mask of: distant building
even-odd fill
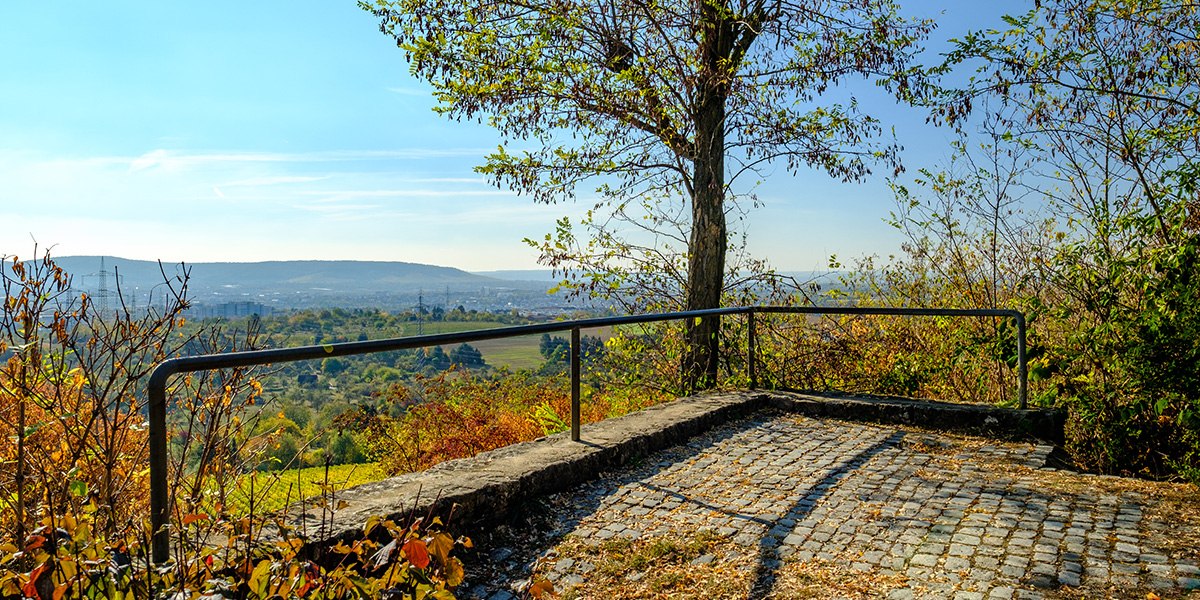
[[[262,317],[273,314],[273,308],[258,302],[240,301],[242,302],[229,302],[218,304],[196,304],[189,307],[185,313],[188,318],[197,320],[211,318],[218,318],[233,319],[255,315]]]

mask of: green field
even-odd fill
[[[481,352],[486,363],[494,367],[506,367],[513,371],[537,369],[543,364],[544,360],[539,351],[539,337],[526,337],[482,341],[471,343]]]
[[[483,355],[484,360],[493,367],[506,367],[513,371],[539,368],[543,364],[544,360],[539,351],[540,335],[526,336],[471,342]],[[502,327],[507,325],[493,322],[433,322],[424,324],[424,334],[450,333]],[[612,327],[601,327],[582,331],[583,335],[598,336],[606,341],[612,334]],[[406,335],[415,335],[416,330],[415,325],[406,327]],[[558,337],[569,338],[569,330],[551,334]]]
[[[503,323],[490,321],[435,321],[423,323],[420,328],[422,334],[426,335],[446,333],[455,333],[467,331],[492,329],[511,326]],[[410,322],[404,324],[404,336],[413,336],[418,335],[418,323]]]
[[[234,514],[244,515],[250,512],[252,495],[254,513],[260,515],[279,510],[298,500],[322,495],[324,483],[328,482],[328,490],[337,491],[365,483],[377,481],[386,477],[376,463],[331,466],[330,468],[318,467],[272,472],[259,472],[242,476],[237,483],[238,489],[229,492],[227,509]]]

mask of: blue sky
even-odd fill
[[[0,255],[29,255],[35,241],[58,255],[100,254],[169,261],[341,259],[410,261],[480,270],[537,268],[536,253],[520,242],[523,237],[541,238],[559,216],[579,214],[585,206],[540,204],[485,183],[472,169],[500,140],[489,128],[436,117],[427,86],[410,78],[402,55],[353,0],[269,0],[190,3],[114,0],[103,2],[0,2]],[[749,234],[753,251],[785,270],[821,269],[831,253],[844,257],[895,252],[900,238],[881,222],[893,205],[882,176],[860,185],[839,184],[820,173],[786,174],[780,167],[758,191],[764,206],[749,213]],[[907,13],[938,18],[936,41],[994,23],[993,16],[1024,9],[1018,0],[985,3],[924,0],[905,3]],[[877,114],[895,127],[910,169],[941,159],[950,133],[924,126],[922,113],[883,104]]]

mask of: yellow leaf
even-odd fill
[[[250,575],[248,583],[251,589],[257,592],[260,596],[264,595],[271,580],[270,574],[271,560],[264,559],[257,564]]]
[[[364,525],[363,531],[364,537],[369,537],[374,530],[382,523],[383,519],[377,515],[373,515],[368,517]]]
[[[435,557],[439,564],[446,565],[449,561],[449,554],[454,546],[454,540],[448,535],[444,533],[438,533],[432,537],[427,546],[430,553]]]
[[[460,561],[456,559],[452,559],[445,567],[445,578],[447,586],[451,587],[455,587],[462,583],[465,576],[464,569]]]

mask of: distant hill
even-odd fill
[[[553,270],[547,269],[535,269],[533,270],[507,270],[485,271],[474,272],[474,274],[506,281],[530,281],[558,283],[562,277],[556,277]]]
[[[447,267],[401,262],[361,261],[270,261],[245,263],[189,263],[191,289],[223,289],[232,292],[239,290],[257,293],[309,290],[331,291],[350,294],[405,292],[418,289],[441,290],[448,286],[456,288],[477,288],[483,286],[504,286],[512,283]],[[122,287],[147,289],[161,283],[163,279],[158,262],[133,260],[103,256],[108,288],[114,288],[113,272],[119,273]],[[101,268],[101,256],[70,256],[55,258],[56,262],[73,275],[75,288],[88,289],[97,287]],[[164,263],[162,268],[172,277],[181,274],[179,265]]]

